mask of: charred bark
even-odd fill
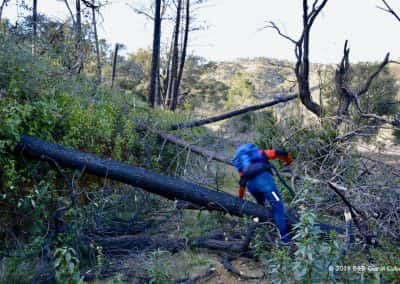
[[[93,155],[68,148],[36,138],[26,135],[22,135],[14,153],[37,159],[47,161],[67,168],[76,169],[86,173],[132,185],[132,186],[141,188],[148,192],[156,194],[171,200],[180,200],[191,202],[208,210],[215,210],[240,217],[243,216],[257,217],[262,221],[266,221],[273,222],[271,210],[263,206],[244,200],[223,192],[216,191],[173,177],[161,175],[145,169],[137,167],[124,163],[98,157]],[[333,230],[343,234],[344,229],[321,223],[316,225],[323,231],[328,232]],[[291,224],[298,222],[298,218],[290,209],[288,212],[288,219]]]
[[[315,20],[329,0],[322,0],[319,5],[319,0],[314,0],[310,10],[309,7],[308,0],[302,0],[303,16],[302,15],[303,22],[303,29],[299,39],[296,40],[281,32],[278,26],[273,21],[267,26],[276,30],[280,36],[290,41],[295,47],[295,53],[296,59],[295,72],[297,80],[300,100],[305,107],[320,118],[322,114],[321,106],[312,99],[309,79],[310,69],[309,55],[310,47],[310,32]]]
[[[76,14],[75,32],[76,34],[76,63],[74,67],[74,72],[79,74],[83,69],[83,60],[82,39],[82,27],[81,6],[81,0],[76,0],[76,6],[75,4]]]
[[[101,83],[102,72],[101,61],[100,51],[99,44],[97,28],[96,11],[95,0],[92,0],[91,4],[92,6],[90,7],[92,11],[92,22],[94,38],[96,51],[96,79],[97,83]]]
[[[240,199],[226,193],[214,191],[180,179],[168,176],[164,176],[142,168],[132,166],[128,164],[100,158],[96,156],[71,149],[26,135],[22,135],[19,143],[16,149],[17,153],[37,159],[48,161],[55,161],[61,166],[69,168],[81,170],[87,173],[125,183],[141,188],[149,192],[154,193],[171,200],[182,200],[192,202],[211,210],[218,209],[229,214],[239,216],[247,215],[270,221],[272,220],[272,213],[269,209],[255,203]]]
[[[112,72],[111,77],[111,88],[115,87],[114,86],[115,79],[116,73],[117,60],[119,48],[119,44],[117,43],[116,42],[113,58]]]
[[[338,119],[336,121],[339,125],[342,121],[344,116],[348,116],[348,110],[351,103],[352,99],[348,94],[342,91],[342,87],[345,85],[349,68],[350,67],[349,62],[349,55],[350,49],[347,47],[348,41],[346,40],[344,45],[343,56],[339,66],[335,73],[335,79],[336,93],[340,94],[339,99],[339,104],[337,112]]]
[[[335,80],[336,82],[336,87],[340,100],[338,111],[338,117],[337,124],[341,123],[343,116],[348,115],[348,110],[352,102],[355,104],[356,108],[362,117],[368,119],[374,119],[381,122],[389,124],[397,128],[400,128],[400,120],[396,118],[397,119],[388,119],[382,116],[372,113],[367,113],[362,110],[361,106],[360,97],[367,93],[373,81],[380,73],[390,62],[389,58],[390,54],[388,52],[382,62],[377,67],[375,71],[369,75],[364,83],[360,86],[359,90],[355,91],[351,89],[346,81],[346,77],[348,74],[350,68],[349,57],[349,48],[347,47],[348,41],[346,40],[344,48],[344,53],[340,64],[336,72]]]
[[[183,43],[181,56],[180,59],[180,63],[177,77],[174,88],[174,95],[172,99],[171,105],[171,109],[174,110],[176,109],[178,102],[179,94],[180,96],[179,90],[182,78],[184,66],[186,59],[188,40],[189,33],[190,19],[190,0],[186,0],[186,4],[185,27]]]
[[[37,35],[37,0],[33,0],[32,17],[32,27],[33,31],[32,46],[32,54],[34,54],[36,53]]]
[[[292,95],[286,96],[275,99],[275,100],[260,104],[247,107],[237,110],[229,112],[224,113],[219,115],[203,119],[190,121],[177,124],[171,126],[171,130],[175,130],[187,128],[191,128],[200,126],[212,123],[230,118],[239,115],[249,112],[258,110],[275,105],[281,103],[287,102],[295,99],[298,96],[294,94]]]
[[[173,102],[175,99],[176,93],[175,93],[178,76],[178,67],[179,47],[178,49],[179,41],[180,30],[181,16],[182,4],[182,0],[178,0],[176,20],[175,24],[174,33],[173,44],[172,57],[172,61],[169,81],[168,86],[167,98],[168,98],[167,104],[171,110],[174,110],[173,106]]]
[[[161,0],[156,0],[154,23],[153,42],[151,73],[149,91],[149,104],[151,107],[155,107],[158,90],[157,82],[159,77],[159,72],[160,50],[161,26]]]

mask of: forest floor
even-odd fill
[[[265,264],[250,258],[236,257],[230,262],[245,278],[231,272],[223,265],[225,253],[221,251],[214,251],[206,249],[192,248],[187,244],[184,248],[173,252],[161,249],[129,250],[113,254],[105,255],[105,259],[101,274],[103,280],[94,280],[89,283],[115,283],[115,279],[127,283],[213,283],[218,284],[253,283],[269,283],[264,276],[265,270]],[[173,205],[169,203],[163,212],[153,212],[150,217],[154,225],[134,236],[140,236],[156,238],[183,239],[187,240],[195,235],[199,236],[199,231],[205,228],[200,228],[199,223],[195,221],[199,213],[191,210],[184,212],[175,209]],[[400,145],[396,144],[381,143],[382,147],[376,147],[377,143],[360,143],[358,147],[359,154],[377,170],[380,168],[375,165],[382,163],[394,168],[400,169]],[[228,157],[233,153],[235,148],[242,143],[253,141],[257,135],[250,130],[232,135],[230,131],[224,133],[224,129],[217,124],[209,129],[215,133],[219,133],[219,141],[213,145],[213,151],[218,151]],[[231,167],[225,167],[226,180],[221,189],[235,195],[236,188],[234,188],[235,172]],[[118,238],[126,238],[132,235],[122,235]],[[242,228],[244,232],[247,228]]]
[[[122,282],[127,283],[208,283],[223,284],[246,283],[270,283],[264,279],[263,269],[261,263],[249,258],[239,256],[230,261],[233,267],[237,269],[245,277],[241,277],[227,270],[223,263],[226,255],[225,251],[214,251],[206,249],[194,248],[190,248],[188,244],[183,249],[173,252],[167,250],[151,248],[147,250],[124,249],[114,252],[104,254],[104,260],[99,279],[90,281],[89,283],[97,284]],[[160,212],[152,212],[151,221],[154,225],[137,234],[122,234],[114,238],[122,238],[120,239],[142,236],[146,238],[182,239],[183,236],[193,232],[201,228],[197,228],[198,224],[190,224],[197,213],[193,211],[187,212],[182,212],[178,210],[168,210]]]

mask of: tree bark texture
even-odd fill
[[[75,4],[76,12],[76,22],[75,26],[76,38],[76,62],[75,66],[74,71],[79,74],[83,69],[83,61],[82,40],[82,29],[81,8],[81,0],[76,0],[76,6]]]
[[[32,28],[33,32],[32,37],[32,54],[34,54],[36,53],[37,37],[37,0],[33,0],[32,15]]]
[[[95,42],[96,56],[96,79],[97,83],[101,83],[102,69],[101,64],[101,60],[99,44],[97,28],[96,11],[95,4],[95,0],[92,0],[92,8],[91,6],[92,12],[92,21],[94,38]]]
[[[182,0],[178,0],[176,19],[174,31],[173,43],[172,56],[172,61],[169,81],[168,85],[168,89],[167,96],[168,100],[167,103],[170,109],[173,110],[173,102],[175,99],[176,93],[175,95],[176,84],[177,84],[179,52],[179,42],[180,28],[181,18]]]
[[[119,46],[118,42],[115,46],[114,54],[113,59],[112,71],[111,80],[111,89],[112,87],[113,89],[115,80],[116,72],[117,61]]]
[[[161,0],[156,0],[155,3],[156,3],[155,10],[154,22],[153,43],[152,55],[151,72],[149,91],[149,106],[154,107],[155,106],[157,97],[158,89],[157,83],[159,75],[160,48],[161,28]]]
[[[161,175],[145,169],[107,159],[100,158],[96,156],[71,149],[26,135],[22,135],[19,143],[16,149],[16,152],[32,158],[55,162],[64,167],[73,169],[77,169],[100,177],[107,178],[129,184],[149,192],[154,193],[171,200],[182,200],[194,203],[209,209],[217,208],[229,214],[239,216],[247,215],[270,221],[272,220],[272,213],[268,208],[233,196],[226,193],[214,191],[198,185],[173,177]]]
[[[178,102],[180,85],[182,78],[184,66],[186,59],[188,41],[190,22],[190,0],[186,0],[186,6],[185,11],[186,9],[185,20],[185,27],[183,43],[181,56],[180,58],[180,62],[177,79],[174,88],[171,109],[174,110],[176,109]]]

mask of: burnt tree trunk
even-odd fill
[[[32,54],[34,54],[36,53],[37,37],[37,0],[33,0],[32,15],[32,33],[33,31],[32,38]]]
[[[171,39],[172,38],[168,52],[166,65],[165,72],[163,72],[165,76],[164,75],[162,79],[163,84],[162,89],[162,93],[160,93],[161,99],[164,106],[167,107],[170,100],[169,96],[168,98],[169,93],[170,75],[170,69],[172,57],[174,36],[174,31],[172,35]]]
[[[211,117],[203,119],[196,120],[175,124],[171,126],[171,130],[175,130],[196,127],[223,120],[239,115],[244,114],[248,112],[259,110],[268,107],[281,103],[287,102],[295,99],[298,96],[294,94],[292,95],[284,96],[268,102],[260,104],[247,107],[218,115]]]
[[[102,72],[101,61],[100,51],[99,44],[97,28],[96,11],[95,0],[92,0],[92,8],[91,6],[92,12],[92,21],[94,38],[95,42],[96,56],[96,79],[97,83],[101,83]]]
[[[171,200],[182,200],[195,203],[208,209],[218,209],[229,214],[239,216],[247,215],[249,216],[258,217],[262,220],[272,221],[272,212],[268,208],[233,196],[226,193],[214,191],[198,185],[173,177],[161,175],[148,170],[108,159],[104,159],[93,155],[81,152],[48,142],[26,135],[22,135],[19,143],[16,149],[16,153],[40,160],[55,162],[64,167],[83,171],[87,173],[117,181],[123,182],[161,196]]]
[[[348,42],[346,39],[342,59],[335,73],[335,83],[336,91],[339,95],[339,105],[337,111],[337,117],[338,117],[336,121],[337,125],[341,124],[343,118],[348,116],[348,110],[352,100],[351,96],[342,90],[342,89],[345,84],[347,79],[347,75],[349,68],[349,54],[350,50],[347,46]]]
[[[182,78],[184,66],[186,59],[188,40],[190,21],[190,0],[186,0],[186,6],[185,11],[186,9],[185,22],[185,27],[182,51],[177,79],[174,88],[174,92],[173,90],[174,95],[172,99],[172,102],[171,109],[174,110],[176,109],[178,102],[179,94],[179,90]]]
[[[182,0],[178,0],[176,20],[175,24],[174,33],[173,44],[172,57],[172,61],[169,81],[168,86],[167,96],[168,100],[167,102],[168,106],[172,111],[173,109],[173,102],[175,99],[176,93],[175,93],[177,81],[178,72],[179,48],[178,49],[179,41],[180,29]]]
[[[116,72],[117,61],[119,46],[118,42],[115,46],[114,54],[113,59],[112,71],[111,80],[111,89],[112,87],[113,89],[115,80]]]
[[[98,157],[93,155],[68,148],[36,138],[25,135],[21,135],[20,140],[15,149],[15,153],[20,154],[32,158],[51,162],[67,168],[76,169],[96,176],[110,179],[128,184],[171,200],[181,200],[193,203],[200,206],[204,209],[212,211],[219,211],[240,217],[244,215],[254,217],[259,217],[261,221],[266,221],[273,222],[271,210],[263,206],[244,200],[223,192],[211,190],[193,183],[177,178],[158,174],[151,171],[124,163]],[[319,226],[322,231],[329,232],[333,230],[343,234],[344,229],[333,226],[329,224],[320,223],[315,226]],[[298,217],[289,210],[288,215],[289,223],[297,223]]]
[[[149,106],[154,107],[156,103],[158,90],[157,82],[159,78],[159,72],[160,50],[161,26],[161,0],[156,0],[154,23],[153,42],[151,72],[149,91]]]
[[[299,40],[296,40],[283,33],[275,23],[271,21],[269,27],[275,29],[278,33],[281,36],[295,45],[295,53],[296,59],[295,72],[298,85],[299,95],[301,101],[304,106],[318,117],[321,117],[322,113],[321,107],[318,103],[314,102],[311,93],[309,78],[310,68],[309,56],[310,50],[310,32],[314,22],[317,17],[325,6],[328,0],[318,0],[314,0],[310,10],[309,7],[308,0],[302,0],[302,7],[303,13],[302,17],[303,27]]]
[[[76,0],[76,7],[75,5],[76,11],[76,22],[75,26],[76,38],[76,61],[74,71],[79,74],[83,69],[83,60],[82,39],[82,29],[81,8],[81,4],[80,0]]]

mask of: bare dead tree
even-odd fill
[[[32,54],[35,54],[37,39],[37,0],[33,0],[32,15],[32,27],[33,31],[32,38]]]
[[[369,75],[363,85],[356,91],[353,90],[348,86],[347,77],[350,67],[349,58],[349,54],[350,50],[347,46],[349,42],[346,40],[344,47],[342,60],[337,69],[335,77],[336,88],[339,95],[340,101],[337,114],[338,118],[337,123],[341,123],[343,116],[348,115],[348,110],[351,103],[354,102],[355,105],[361,116],[367,119],[374,119],[391,125],[396,127],[400,127],[400,120],[398,119],[391,120],[376,114],[366,113],[362,110],[360,101],[360,97],[366,93],[367,93],[373,81],[380,73],[384,69],[386,65],[390,63],[389,58],[390,54],[388,52],[385,57],[374,72]]]
[[[275,29],[280,36],[288,40],[295,45],[295,54],[297,61],[296,60],[295,70],[299,91],[299,96],[304,106],[313,113],[319,117],[322,115],[321,106],[312,100],[309,80],[310,68],[309,56],[310,44],[310,32],[315,20],[325,6],[328,0],[314,0],[310,11],[308,3],[308,0],[303,0],[303,29],[299,39],[297,40],[283,33],[280,29],[274,22],[270,21],[266,27]]]
[[[161,28],[161,0],[156,0],[155,3],[156,4],[155,9],[154,23],[153,42],[151,73],[149,91],[149,105],[154,108],[158,91],[157,83],[159,76],[160,50]]]
[[[92,0],[90,4],[91,4],[92,16],[93,36],[94,35],[96,54],[96,79],[97,83],[101,83],[102,72],[101,61],[100,51],[99,44],[97,28],[96,13],[96,9],[99,9],[99,6],[95,6],[95,0]],[[89,5],[86,3],[85,1],[85,5]]]
[[[391,7],[387,2],[388,1],[382,0],[383,4],[384,2],[385,7],[377,7],[380,9],[384,11],[393,15],[397,20],[398,21],[400,22],[400,17]]]
[[[81,7],[81,0],[76,0],[75,4],[76,14],[75,32],[76,34],[76,45],[75,49],[76,53],[76,62],[74,68],[74,72],[76,73],[80,73],[83,69],[83,61],[82,40],[82,28]]]
[[[169,78],[167,96],[167,105],[172,109],[174,97],[175,95],[174,90],[175,92],[177,81],[178,76],[179,44],[179,38],[180,32],[181,16],[182,4],[182,0],[178,0],[176,16],[174,31],[173,44],[171,64],[170,76]]]
[[[168,106],[169,99],[168,96],[168,90],[170,79],[170,74],[172,55],[173,47],[174,31],[173,32],[171,39],[169,50],[167,54],[167,56],[166,65],[162,73],[159,77],[159,78],[162,83],[162,87],[160,83],[160,98],[164,106]]]
[[[350,49],[347,47],[348,41],[346,40],[344,45],[343,56],[339,65],[335,73],[335,84],[337,93],[340,94],[339,101],[339,105],[337,111],[338,121],[337,119],[337,124],[341,124],[343,116],[347,116],[349,107],[353,97],[348,96],[346,92],[342,92],[341,88],[345,84],[346,80],[346,76],[349,70],[349,55]]]
[[[114,86],[115,78],[116,74],[116,70],[118,54],[119,49],[120,45],[121,44],[116,43],[113,58],[112,72],[111,77],[111,88],[115,87]]]
[[[186,59],[188,41],[190,22],[190,0],[186,0],[185,17],[185,27],[183,43],[181,56],[180,57],[180,63],[178,72],[178,76],[175,84],[173,93],[174,93],[172,100],[171,110],[175,110],[177,106],[178,102],[179,93],[179,89],[182,78],[184,66]]]

